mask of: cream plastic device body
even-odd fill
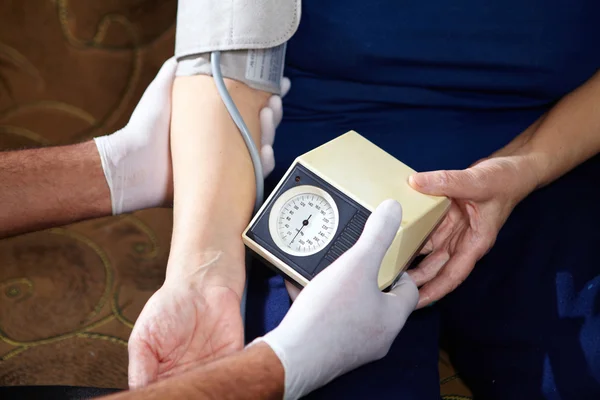
[[[385,199],[395,199],[403,206],[403,216],[401,226],[380,267],[378,282],[380,289],[388,289],[408,266],[428,237],[449,209],[450,199],[425,195],[411,188],[407,180],[415,171],[390,155],[354,131],[351,131],[297,158],[243,233],[243,241],[251,249],[297,285],[304,286],[321,270],[331,263],[345,250],[357,240],[367,216]],[[289,228],[285,228],[288,221],[293,222],[295,217],[302,221]],[[311,224],[320,225],[312,229]],[[303,239],[298,239],[299,234],[303,235]],[[304,211],[305,216],[297,216]]]

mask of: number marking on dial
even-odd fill
[[[322,250],[331,242],[337,230],[339,219],[337,205],[331,196],[324,190],[313,186],[306,185],[293,188],[283,193],[277,200],[272,208],[269,223],[270,233],[275,243],[280,249],[289,254],[299,256],[306,256],[314,254]]]

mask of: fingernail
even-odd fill
[[[420,297],[419,302],[420,306],[417,307],[422,309],[432,307],[438,301],[433,301],[429,302],[430,297],[428,296],[426,297]]]
[[[418,174],[412,175],[409,179],[409,183],[414,186],[417,186],[422,188],[427,186],[429,183],[429,179],[428,174],[420,173],[416,173]]]

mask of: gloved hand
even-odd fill
[[[291,87],[291,81],[287,78],[283,78],[281,85],[281,96],[271,96],[266,107],[261,110],[260,114],[261,132],[261,159],[263,168],[263,172],[266,178],[272,172],[275,166],[275,161],[273,147],[276,130],[282,120],[283,114],[282,99],[289,91]]]
[[[389,200],[382,203],[368,219],[361,237],[355,245],[316,277],[302,290],[279,326],[261,338],[256,339],[253,343],[266,342],[278,356],[285,370],[285,399],[297,399],[343,374],[362,365],[384,357],[410,314],[414,310],[418,300],[418,290],[411,278],[405,273],[389,293],[381,293],[376,282],[381,262],[396,234],[402,218],[402,207],[395,201]]]
[[[171,107],[171,92],[177,63],[174,57],[165,62],[156,77],[145,91],[126,126],[115,133],[94,139],[98,149],[103,169],[110,191],[113,215],[170,204],[173,198],[172,170],[171,165],[169,142]],[[276,129],[282,119],[282,109],[281,96],[272,96],[260,115],[262,134],[261,155],[265,177],[274,169],[273,143]],[[282,81],[283,97],[290,88],[290,81],[286,78]]]

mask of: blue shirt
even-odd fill
[[[349,130],[356,130],[416,170],[463,168],[507,144],[568,93],[586,81],[600,68],[600,0],[304,0],[300,28],[288,45],[285,74],[292,79],[292,89],[284,101],[284,120],[277,132],[275,144],[276,168],[266,187],[274,185],[297,156]],[[432,307],[413,313],[387,357],[343,376],[308,398],[401,398],[406,399],[439,398],[437,369],[438,313],[455,366],[479,398],[566,398],[600,398],[600,317],[598,313],[600,286],[597,251],[600,216],[596,209],[599,196],[600,158],[596,157],[519,204],[500,232],[495,245],[458,289]],[[264,268],[254,268],[251,277],[247,329],[250,338],[275,327],[290,305],[281,278],[270,276]]]
[[[304,0],[299,30],[289,42],[285,74],[292,78],[292,90],[284,102],[285,121],[277,136],[276,153],[280,175],[295,156],[352,128],[373,140],[415,169],[462,168],[500,148],[518,134],[562,97],[580,85],[600,67],[600,23],[600,0],[428,0]]]

